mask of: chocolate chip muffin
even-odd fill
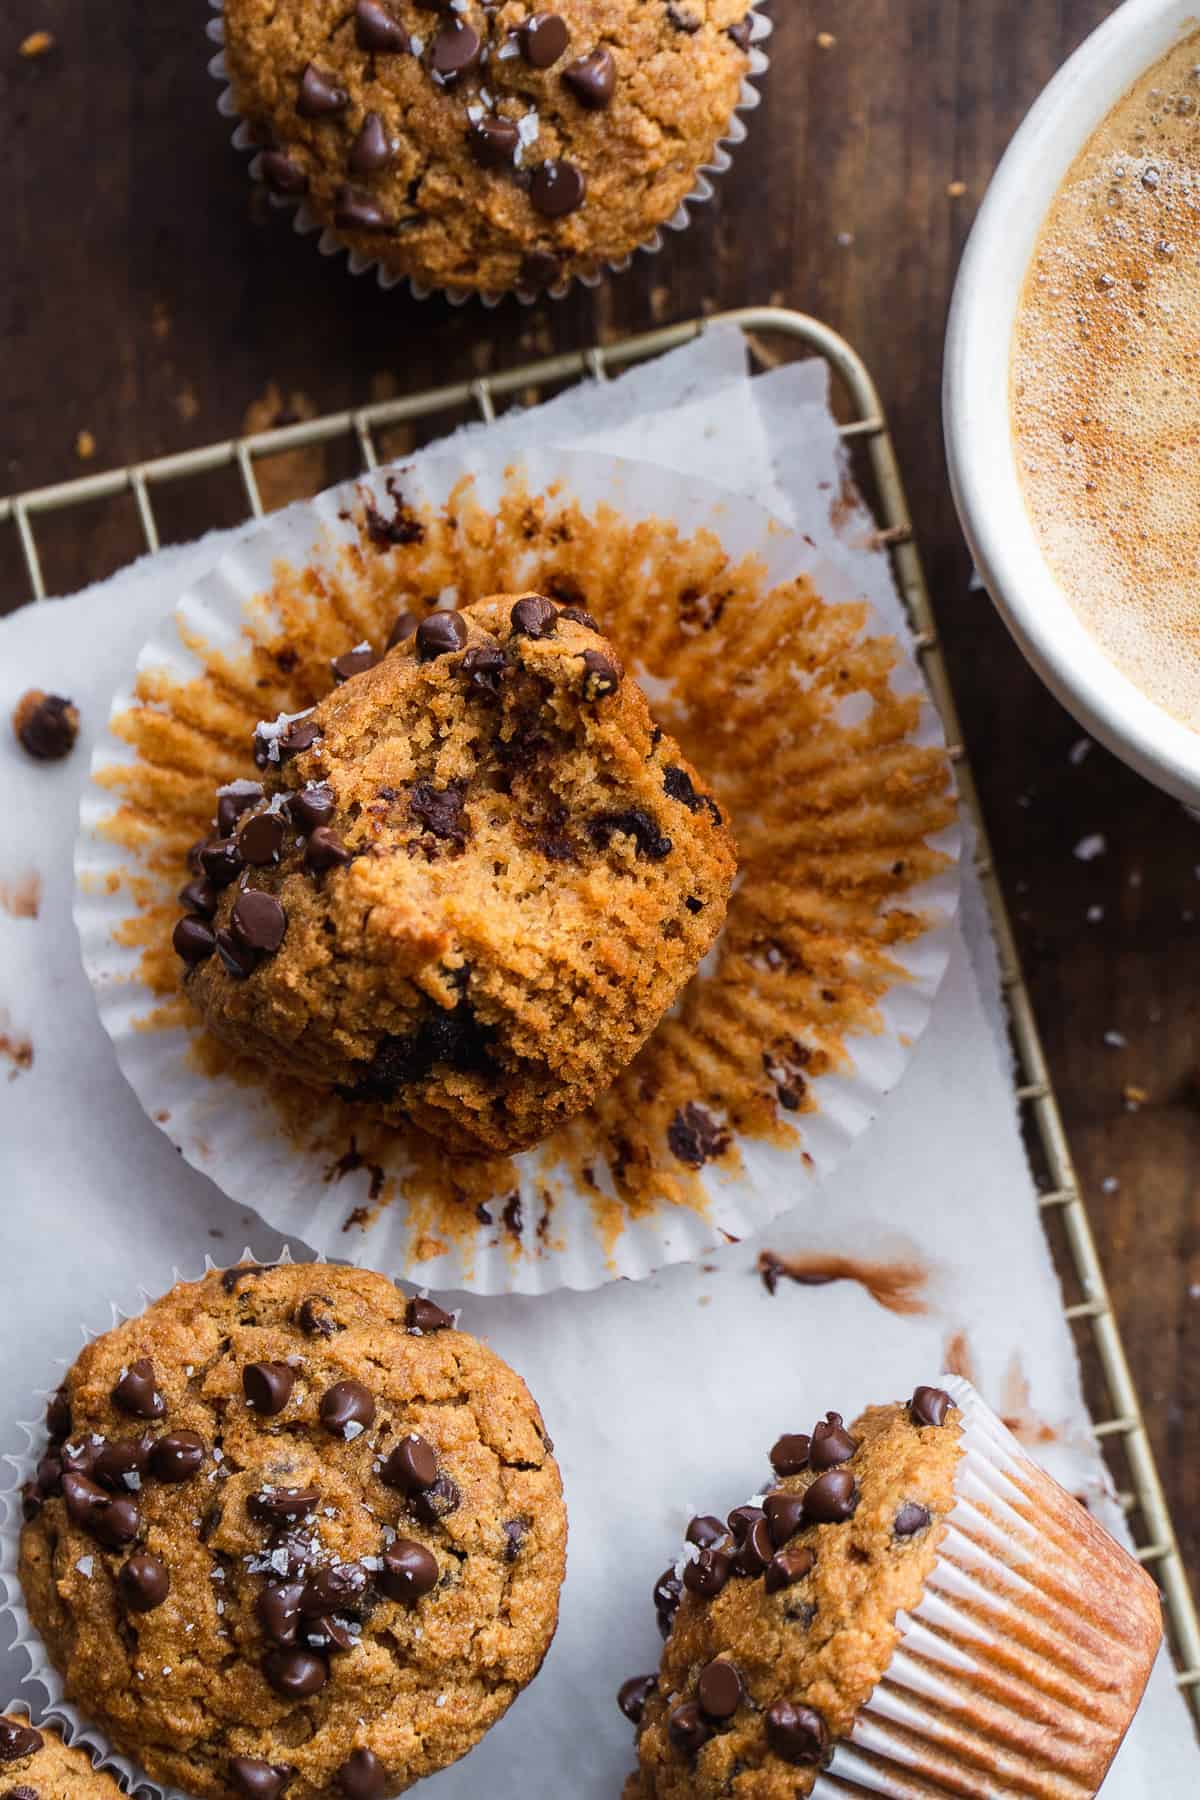
[[[467,1752],[537,1672],[555,1628],[567,1533],[558,1472],[539,1412],[516,1374],[430,1300],[405,1298],[374,1273],[315,1264],[236,1268],[181,1286],[85,1348],[47,1409],[48,1448],[26,1493],[19,1570],[29,1612],[71,1701],[152,1778],[213,1800],[236,1796],[321,1800],[396,1794]]]
[[[47,1726],[34,1729],[26,1717],[0,1714],[0,1797],[4,1800],[120,1800],[122,1791],[111,1774],[93,1768],[90,1757],[65,1743],[58,1732]]]
[[[508,1152],[534,1144],[611,1082],[673,1002],[720,930],[734,871],[733,847],[719,809],[674,742],[654,726],[641,691],[586,612],[529,594],[399,621],[392,649],[360,645],[337,660],[335,690],[309,714],[262,723],[256,740],[261,782],[239,781],[218,795],[215,838],[199,846],[174,944],[187,969],[186,990],[217,1037],[270,1065],[282,1079],[336,1094],[391,1124],[415,1123],[457,1153]]]
[[[638,1771],[627,1781],[624,1800],[787,1800],[810,1793],[825,1770],[821,1792],[977,1796],[1014,1792],[1055,1800],[1083,1800],[1097,1790],[1141,1696],[1161,1634],[1155,1585],[1072,1498],[1033,1465],[966,1382],[950,1380],[954,1390],[919,1386],[909,1402],[871,1407],[849,1427],[832,1411],[809,1432],[786,1433],[773,1447],[768,1489],[727,1516],[692,1519],[681,1559],[658,1580],[654,1600],[666,1643],[658,1676],[635,1677],[622,1687],[618,1704],[637,1727]]]
[[[263,147],[257,171],[279,196],[300,200],[346,245],[394,275],[462,294],[551,288],[624,259],[675,214],[730,126],[749,61],[749,0],[556,0],[553,12],[514,0],[224,0],[226,61],[235,106]]]

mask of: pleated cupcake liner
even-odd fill
[[[1036,1465],[966,1379],[943,1375],[940,1382],[962,1412],[962,1454],[955,1481],[956,1498],[919,1606],[898,1616],[901,1635],[886,1672],[813,1788],[814,1800],[880,1795],[885,1800],[996,1800],[1023,1795],[1030,1800],[1093,1800],[1136,1710],[1161,1639],[1160,1599],[1152,1579],[1091,1516],[1085,1507]]]
[[[351,275],[374,274],[381,290],[405,287],[418,301],[440,296],[456,307],[477,299],[491,310],[512,292],[522,305],[531,305],[541,298],[564,299],[577,284],[590,289],[599,286],[607,273],[625,273],[637,254],[658,255],[666,244],[664,233],[680,233],[688,228],[693,210],[710,202],[714,195],[713,178],[724,174],[732,164],[733,153],[745,140],[749,132],[743,116],[757,109],[762,99],[757,84],[768,71],[769,59],[763,47],[773,30],[773,23],[760,9],[767,0],[756,0],[749,11],[752,22],[748,72],[744,76],[726,131],[718,140],[710,159],[698,167],[694,187],[671,215],[633,251],[593,272],[576,274],[546,288],[520,288],[484,292],[455,290],[425,283],[387,267],[378,257],[371,257],[345,243],[334,229],[324,224],[303,197],[289,197],[266,190],[272,206],[292,213],[294,230],[300,235],[318,235],[317,249],[324,257],[345,255]],[[216,16],[207,22],[206,35],[219,48],[208,64],[209,73],[222,85],[216,106],[223,117],[236,121],[231,140],[238,150],[253,153],[248,172],[262,186],[261,150],[247,121],[240,115],[230,81],[224,49],[225,31],[223,0],[208,0]]]
[[[186,1790],[152,1781],[132,1758],[120,1751],[80,1704],[67,1698],[64,1683],[30,1617],[19,1575],[20,1540],[24,1521],[21,1489],[33,1479],[48,1442],[44,1410],[82,1349],[126,1321],[137,1317],[161,1295],[138,1287],[138,1303],[131,1308],[110,1300],[108,1321],[99,1325],[79,1324],[80,1346],[72,1355],[57,1359],[58,1374],[35,1396],[43,1405],[35,1419],[17,1421],[17,1431],[26,1439],[23,1447],[3,1453],[0,1460],[7,1472],[0,1487],[0,1615],[8,1616],[13,1632],[13,1646],[29,1664],[21,1688],[37,1687],[45,1699],[36,1710],[26,1696],[21,1705],[36,1726],[53,1725],[69,1746],[87,1752],[96,1768],[108,1771],[126,1791],[145,1800],[195,1800]],[[199,1280],[208,1275],[243,1265],[266,1267],[291,1264],[295,1259],[287,1245],[266,1264],[247,1247],[227,1265],[206,1256],[199,1277],[172,1268],[170,1286]]]
[[[282,1131],[267,1088],[200,1070],[192,1054],[200,1021],[145,1028],[160,999],[147,987],[130,933],[138,918],[137,886],[161,879],[139,855],[116,840],[110,827],[123,802],[113,786],[138,760],[131,744],[115,731],[98,744],[81,804],[75,912],[85,970],[123,1071],[147,1113],[194,1166],[280,1231],[333,1258],[358,1261],[446,1289],[463,1287],[480,1294],[586,1289],[699,1257],[730,1237],[744,1238],[799,1202],[865,1131],[906,1067],[930,1016],[955,936],[961,832],[955,823],[926,838],[919,823],[899,812],[885,860],[903,854],[904,841],[945,858],[939,874],[886,901],[920,917],[922,930],[888,949],[896,973],[877,1002],[878,1023],[846,1036],[844,1065],[808,1084],[816,1108],[796,1115],[801,1136],[789,1143],[737,1137],[741,1168],[702,1171],[703,1208],[665,1202],[641,1211],[625,1208],[613,1243],[614,1196],[586,1192],[559,1155],[558,1139],[513,1159],[513,1179],[486,1223],[468,1206],[434,1254],[428,1229],[415,1247],[409,1224],[410,1169],[399,1134],[380,1153],[383,1176],[400,1196],[377,1208],[354,1237],[345,1235],[353,1181],[331,1181],[329,1144],[351,1110],[313,1095],[309,1134],[301,1144]],[[662,468],[584,452],[529,452],[517,465],[483,447],[424,458],[415,468],[383,469],[265,521],[183,597],[137,658],[137,672],[154,672],[156,717],[169,707],[169,692],[205,673],[205,656],[240,658],[257,632],[265,643],[277,628],[272,609],[254,600],[272,592],[279,568],[321,569],[358,539],[351,514],[368,500],[389,513],[398,478],[408,507],[433,518],[468,477],[474,501],[490,519],[501,516],[515,489],[556,506],[576,501],[589,518],[618,520],[632,531],[667,520],[684,548],[710,532],[734,565],[761,563],[761,596],[803,574],[830,604],[860,599],[844,573],[752,501]],[[941,726],[915,663],[897,643],[888,696],[916,703],[916,724],[895,754],[917,761],[943,749]],[[114,722],[136,706],[131,680],[112,702]],[[882,919],[878,910],[861,922],[863,955]],[[541,1229],[547,1190],[554,1193],[552,1232]],[[890,637],[871,614],[862,638]]]

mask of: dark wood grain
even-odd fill
[[[3,487],[29,486],[77,471],[76,432],[92,432],[98,468],[233,434],[273,383],[283,401],[328,410],[671,319],[772,297],[823,316],[859,346],[874,369],[891,414],[1004,880],[1016,912],[1040,1018],[1133,1364],[1190,1566],[1200,1550],[1200,826],[1095,747],[1078,766],[1067,755],[1081,733],[1028,672],[981,593],[968,591],[969,566],[947,493],[938,415],[941,338],[954,270],[974,208],[1013,126],[1062,58],[1109,9],[1101,0],[815,0],[779,0],[764,104],[715,204],[663,256],[598,292],[528,311],[420,304],[354,280],[255,201],[214,103],[202,4],[145,6],[138,0],[13,0],[0,37],[0,130],[7,200],[0,308],[4,408]],[[101,573],[134,546],[131,513],[118,529],[107,515],[47,538],[48,575],[57,587]],[[224,476],[194,502],[167,507],[171,535],[183,536],[240,505],[236,484]],[[54,32],[59,48],[37,62],[20,59],[16,44],[35,26]],[[1108,853],[1086,865],[1071,853],[1083,834],[1104,832]],[[0,602],[22,598],[6,533]],[[1149,1095],[1135,1112],[1121,1097],[1128,1083]]]

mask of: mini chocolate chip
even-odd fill
[[[263,1672],[272,1688],[285,1699],[297,1699],[310,1697],[321,1691],[328,1679],[328,1665],[323,1657],[306,1648],[274,1648],[263,1660]]]
[[[812,1550],[802,1545],[778,1551],[768,1564],[764,1577],[764,1587],[769,1594],[788,1587],[808,1574],[816,1563]]]
[[[37,1730],[11,1719],[0,1719],[0,1763],[13,1762],[32,1755],[43,1747],[44,1739]]]
[[[289,816],[297,832],[308,833],[330,822],[335,813],[335,801],[333,790],[325,784],[315,784],[293,794],[288,803]]]
[[[748,53],[751,44],[752,26],[752,17],[748,14],[742,19],[727,28],[727,35],[741,52]]]
[[[321,735],[320,727],[316,721],[306,714],[305,716],[292,721],[276,741],[281,760],[286,760],[311,748]]]
[[[810,1442],[809,1465],[814,1471],[823,1471],[849,1461],[857,1450],[858,1444],[843,1427],[842,1415],[828,1411],[825,1421],[818,1422],[814,1427]]]
[[[519,1519],[511,1519],[504,1522],[503,1527],[506,1539],[505,1548],[505,1560],[510,1563],[516,1560],[520,1552],[528,1530],[526,1522]]]
[[[35,1486],[39,1497],[47,1498],[60,1493],[64,1469],[63,1462],[59,1454],[49,1453],[38,1461]]]
[[[411,47],[408,35],[390,9],[379,0],[355,0],[355,34],[358,48],[372,52],[385,52],[407,53]]]
[[[640,1723],[648,1699],[659,1688],[656,1675],[648,1674],[633,1677],[625,1681],[618,1690],[617,1701],[620,1710],[635,1726]]]
[[[740,1545],[734,1559],[734,1573],[742,1577],[754,1578],[766,1568],[774,1552],[774,1545],[767,1520],[760,1516],[750,1527]]]
[[[112,1390],[112,1399],[119,1409],[132,1416],[144,1419],[159,1419],[166,1415],[166,1403],[156,1386],[156,1377],[153,1364],[148,1358],[142,1358],[129,1365]]]
[[[383,1766],[373,1752],[365,1748],[358,1748],[339,1768],[335,1777],[339,1790],[346,1800],[375,1800],[384,1794],[389,1785],[389,1779]]]
[[[332,1337],[338,1328],[335,1320],[328,1310],[332,1303],[327,1297],[314,1295],[306,1298],[298,1308],[296,1318],[301,1330],[310,1336]]]
[[[45,1409],[45,1425],[50,1439],[54,1442],[61,1442],[70,1435],[72,1423],[71,1406],[66,1386],[60,1386],[51,1397]]]
[[[682,1583],[674,1568],[669,1566],[662,1574],[654,1585],[653,1596],[660,1633],[665,1639],[669,1634],[672,1623],[680,1602],[682,1591]]]
[[[416,1296],[409,1300],[406,1309],[406,1331],[411,1334],[419,1333],[425,1334],[453,1328],[454,1323],[453,1316],[425,1296]]]
[[[817,1479],[804,1493],[804,1517],[808,1523],[840,1523],[849,1519],[856,1509],[859,1496],[854,1476],[846,1468],[835,1468]]]
[[[437,1460],[435,1450],[424,1438],[414,1433],[402,1439],[385,1461],[379,1475],[386,1486],[409,1493],[431,1487],[437,1478]]]
[[[519,599],[512,607],[510,615],[511,626],[514,633],[536,639],[544,639],[554,634],[558,620],[558,611],[553,602],[543,596],[534,594]]]
[[[389,651],[404,642],[416,632],[419,622],[418,617],[409,611],[401,611],[396,617],[389,633],[386,646]]]
[[[590,649],[583,652],[583,672],[582,692],[585,700],[592,702],[611,695],[619,689],[623,674],[613,659],[604,653]]]
[[[299,196],[306,192],[309,184],[307,172],[286,153],[277,149],[269,149],[262,152],[259,163],[259,170],[266,183],[275,193],[285,196]]]
[[[391,230],[392,220],[372,196],[343,183],[338,189],[334,198],[334,223],[341,230],[373,232]]]
[[[764,1504],[768,1526],[773,1544],[777,1548],[791,1539],[801,1527],[804,1521],[804,1496],[798,1493],[772,1492],[765,1497]]]
[[[576,605],[567,605],[562,607],[559,616],[561,620],[568,620],[581,624],[590,630],[598,633],[600,628],[594,616],[588,610]]]
[[[263,799],[263,789],[259,784],[246,782],[233,791],[218,794],[216,817],[218,835],[222,838],[233,836],[238,819],[244,813]]]
[[[472,26],[456,15],[447,19],[435,35],[431,55],[432,73],[443,82],[452,82],[475,67],[479,60],[481,44],[478,34]]]
[[[940,1427],[944,1424],[947,1412],[953,1403],[949,1394],[939,1388],[927,1386],[917,1386],[908,1407],[912,1421],[915,1425]]]
[[[173,930],[172,945],[177,956],[190,967],[195,967],[213,954],[217,946],[216,934],[206,919],[190,913],[179,920]]]
[[[193,1431],[182,1430],[164,1434],[153,1444],[149,1459],[150,1472],[159,1481],[169,1484],[178,1484],[188,1481],[198,1473],[205,1460],[206,1446],[202,1437]]]
[[[564,18],[554,13],[534,13],[520,28],[518,34],[522,53],[533,68],[542,69],[550,67],[565,51],[569,42],[569,30]]]
[[[468,639],[468,627],[459,613],[440,610],[429,615],[419,623],[416,633],[417,654],[420,660],[427,661],[461,649]]]
[[[244,866],[244,860],[237,842],[231,837],[207,842],[200,851],[200,860],[205,876],[214,888],[221,889],[230,884],[241,872]]]
[[[586,177],[578,166],[566,159],[550,159],[536,167],[532,173],[529,190],[530,201],[536,211],[546,217],[561,217],[575,211],[583,204],[586,194]]]
[[[286,1408],[295,1384],[295,1372],[288,1363],[276,1361],[260,1361],[245,1366],[242,1373],[242,1387],[248,1405],[262,1416],[276,1416]]]
[[[210,920],[217,910],[218,898],[216,891],[209,882],[202,877],[197,877],[187,883],[179,892],[177,896],[188,912]]]
[[[43,1508],[44,1502],[34,1482],[28,1481],[20,1488],[22,1517],[25,1523],[30,1523],[39,1516]]]
[[[346,652],[332,660],[331,667],[336,682],[343,683],[375,666],[378,660],[373,650],[369,646]]]
[[[728,1516],[727,1522],[729,1531],[733,1534],[735,1541],[739,1543],[743,1542],[749,1531],[764,1515],[763,1508],[751,1505],[743,1505],[733,1509]]]
[[[466,794],[466,782],[462,780],[451,781],[444,789],[435,788],[431,781],[421,780],[414,784],[409,801],[409,816],[426,832],[461,847],[469,834],[469,825],[462,815]]]
[[[347,865],[352,859],[352,854],[338,833],[328,827],[317,827],[310,833],[305,848],[304,859],[306,867],[312,872],[322,873],[336,867]]]
[[[118,1582],[121,1595],[127,1608],[138,1613],[147,1613],[161,1606],[167,1598],[170,1588],[169,1571],[160,1558],[147,1552],[137,1552],[124,1563],[119,1572]]]
[[[893,1527],[894,1535],[899,1539],[909,1538],[924,1529],[930,1522],[931,1515],[925,1507],[916,1502],[906,1502],[897,1512]]]
[[[243,944],[227,929],[222,927],[216,931],[216,948],[226,972],[234,979],[243,980],[248,978],[258,966],[259,956]]]
[[[348,165],[350,173],[362,177],[376,173],[388,167],[393,160],[394,149],[381,116],[373,111],[367,113],[349,154]],[[350,652],[334,660],[333,667],[336,680],[344,680],[373,665],[375,657],[365,652]]]
[[[666,11],[668,19],[675,29],[687,35],[695,35],[701,28],[701,20],[697,15],[675,4],[672,2],[667,5]]]
[[[322,1426],[332,1435],[348,1439],[356,1437],[373,1423],[376,1411],[374,1397],[366,1386],[354,1380],[343,1380],[330,1387],[322,1396],[319,1411]]]
[[[287,917],[284,907],[274,895],[254,889],[246,889],[241,892],[232,909],[230,923],[235,936],[246,949],[265,954],[276,952],[282,943],[287,929]]]
[[[309,1516],[320,1505],[321,1493],[313,1487],[296,1488],[272,1487],[258,1490],[251,1494],[246,1501],[247,1510],[252,1517],[267,1523],[276,1523],[282,1520],[295,1520]]]
[[[228,1776],[236,1794],[244,1800],[279,1800],[293,1771],[286,1765],[272,1765],[261,1759],[234,1757],[228,1764]]]
[[[400,1538],[383,1554],[383,1566],[379,1576],[379,1585],[387,1598],[404,1603],[413,1603],[434,1589],[438,1579],[438,1565],[432,1553],[417,1541]]]
[[[770,1461],[773,1469],[780,1477],[789,1477],[807,1469],[811,1440],[805,1433],[783,1434],[775,1443],[770,1453]]]
[[[245,862],[249,865],[257,867],[269,866],[277,862],[285,840],[285,829],[282,819],[276,814],[265,812],[254,816],[242,827],[238,837],[238,844]]]
[[[476,163],[485,168],[509,167],[513,165],[515,153],[520,142],[520,136],[516,122],[498,115],[486,116],[472,124],[467,135],[468,146]]]
[[[528,291],[540,291],[552,288],[560,281],[562,272],[560,259],[552,252],[544,250],[534,250],[524,255],[518,270],[518,287]]]
[[[61,760],[69,754],[76,742],[79,726],[79,712],[72,701],[59,695],[32,690],[21,697],[13,717],[15,735],[25,752],[36,760],[48,761]]]
[[[650,814],[640,808],[631,808],[626,811],[608,811],[594,815],[588,823],[588,832],[598,849],[606,849],[616,834],[624,834],[634,838],[638,854],[647,856],[651,861],[660,861],[670,854],[673,847],[671,839],[663,834]]]
[[[722,1721],[733,1716],[741,1702],[744,1691],[742,1679],[736,1667],[729,1661],[719,1658],[708,1663],[701,1671],[697,1682],[696,1697],[707,1719]]]
[[[562,72],[562,81],[587,110],[602,110],[608,106],[612,98],[616,81],[616,69],[614,60],[609,50],[601,46],[567,65]]]
[[[428,1526],[435,1525],[458,1508],[461,1501],[461,1493],[456,1483],[447,1475],[443,1473],[438,1475],[432,1485],[412,1494],[409,1500],[410,1509],[416,1518]]]
[[[338,85],[333,76],[319,69],[311,62],[306,65],[301,78],[296,110],[303,117],[313,118],[339,112],[348,105],[349,97],[345,89]]]
[[[685,1534],[686,1540],[700,1548],[710,1548],[722,1542],[727,1534],[726,1526],[719,1518],[709,1515],[699,1515],[691,1519]]]
[[[42,1800],[40,1791],[24,1783],[6,1790],[0,1800]]]
[[[712,1547],[699,1550],[696,1558],[688,1562],[684,1570],[683,1582],[689,1591],[708,1598],[718,1595],[727,1583],[732,1572],[733,1559],[726,1551]]]
[[[782,1700],[773,1704],[766,1712],[765,1721],[768,1744],[774,1753],[793,1765],[815,1766],[820,1764],[829,1746],[829,1735],[821,1715],[813,1709],[787,1700]]]
[[[728,1129],[703,1108],[694,1102],[688,1102],[673,1115],[667,1130],[667,1144],[673,1155],[687,1166],[698,1169],[723,1154],[729,1148],[730,1136]]]
[[[508,665],[503,651],[494,646],[480,645],[468,649],[463,659],[461,668],[471,687],[480,692],[495,694],[499,692],[500,684],[508,669]]]
[[[367,1570],[357,1561],[322,1565],[305,1584],[301,1602],[302,1611],[309,1617],[324,1618],[332,1614],[355,1614],[361,1610],[369,1586]]]
[[[63,1475],[62,1489],[69,1518],[106,1547],[116,1549],[134,1541],[141,1529],[141,1512],[137,1500],[130,1495],[112,1496],[86,1476],[68,1472]]]
[[[668,1718],[668,1735],[672,1744],[683,1753],[690,1756],[696,1754],[710,1738],[711,1732],[698,1704],[694,1702],[686,1702],[673,1709]]]

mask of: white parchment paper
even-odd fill
[[[426,1784],[444,1800],[616,1795],[631,1760],[631,1732],[612,1700],[622,1678],[654,1667],[659,1647],[649,1592],[694,1510],[723,1512],[757,1488],[772,1440],[834,1406],[845,1413],[936,1378],[951,1355],[1059,1478],[1103,1509],[1102,1470],[1088,1433],[1075,1359],[1019,1138],[983,900],[968,876],[959,946],[910,1070],[836,1174],[766,1233],[769,1249],[911,1268],[913,1312],[891,1311],[856,1280],[766,1291],[754,1270],[762,1243],[752,1240],[637,1284],[618,1283],[592,1293],[465,1301],[464,1321],[524,1373],[542,1405],[562,1461],[572,1524],[559,1634],[539,1680],[470,1758]],[[0,1039],[33,1044],[27,1071],[0,1061],[0,1184],[6,1221],[0,1448],[16,1445],[15,1423],[80,1343],[80,1323],[103,1329],[110,1299],[134,1307],[139,1285],[158,1293],[180,1272],[197,1274],[206,1252],[232,1262],[246,1243],[268,1260],[281,1241],[181,1161],[123,1083],[79,965],[71,917],[71,856],[80,785],[113,688],[154,622],[217,554],[218,538],[143,561],[99,588],[0,621],[0,713],[32,684],[72,694],[84,714],[82,741],[67,765],[32,766],[0,731],[5,820],[0,849]],[[738,335],[715,332],[648,369],[489,428],[512,442],[560,443],[640,456],[736,486],[784,514],[847,561],[884,616],[903,626],[886,565],[860,516],[832,538],[829,511],[842,482],[822,366],[802,366],[746,381]],[[1164,1658],[1104,1790],[1105,1800],[1193,1800],[1200,1788],[1200,1754]],[[25,1662],[0,1648],[0,1699],[17,1690]],[[42,886],[37,918],[26,916],[32,874]]]

